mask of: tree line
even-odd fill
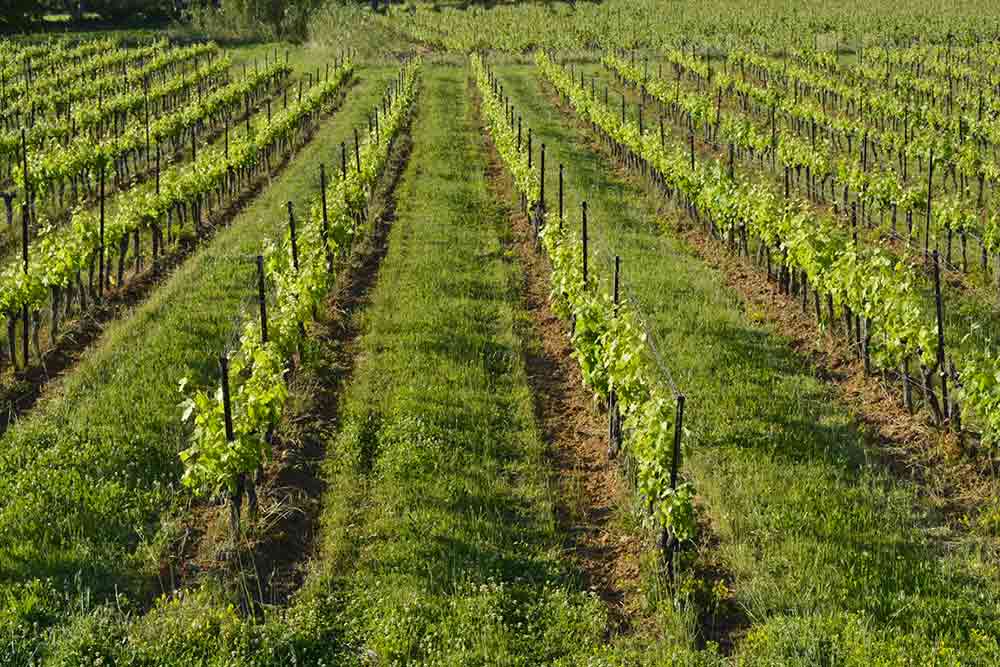
[[[79,23],[86,19],[96,19],[103,22],[132,24],[166,20],[193,21],[198,24],[235,22],[245,31],[257,26],[275,37],[287,37],[302,33],[308,17],[326,0],[0,0],[0,31],[22,30],[37,26],[46,16],[57,15],[68,16],[71,21]],[[374,9],[379,0],[357,0],[362,3],[371,2]]]
[[[190,4],[190,0],[5,0],[0,8],[0,28],[25,26],[42,20],[45,16],[54,14],[69,15],[75,22],[95,14],[102,20],[114,22],[130,20],[175,18],[181,16]]]

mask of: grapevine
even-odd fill
[[[390,155],[393,141],[407,121],[417,90],[419,62],[411,61],[403,67],[386,113],[381,117],[378,134],[372,129],[359,149],[360,167],[328,185],[326,194],[328,234],[323,233],[324,221],[321,203],[315,201],[297,236],[298,266],[293,261],[292,240],[289,235],[267,245],[264,264],[266,281],[274,287],[276,306],[269,311],[267,343],[262,341],[259,321],[250,318],[244,326],[230,366],[236,388],[232,399],[235,440],[226,441],[221,389],[211,395],[202,389],[185,399],[182,419],[195,425],[187,447],[180,456],[185,468],[182,482],[196,494],[211,495],[226,492],[233,496],[244,477],[258,469],[270,454],[266,435],[280,419],[288,392],[286,362],[301,342],[305,323],[312,322],[312,314],[334,285],[335,274],[329,270],[328,257],[346,252],[364,219],[367,203]],[[181,380],[181,390],[186,392],[186,380]]]
[[[616,313],[609,295],[586,283],[580,270],[581,242],[571,238],[559,223],[558,215],[548,214],[541,234],[542,244],[551,263],[551,299],[558,315],[574,322],[572,337],[573,353],[581,368],[586,385],[605,401],[614,389],[622,418],[626,437],[623,445],[638,464],[638,490],[650,504],[655,520],[679,539],[692,539],[695,532],[692,485],[687,481],[675,489],[670,486],[675,414],[673,396],[651,375],[646,362],[646,334],[637,311],[630,303],[619,304]],[[537,201],[538,170],[528,170],[524,155],[516,150],[516,133],[512,131],[498,97],[494,94],[488,74],[478,55],[471,56],[473,72],[483,101],[482,107],[487,125],[501,158],[513,176],[517,189],[531,201]]]
[[[278,143],[290,140],[303,121],[309,118],[334,96],[354,70],[349,63],[331,73],[331,78],[312,87],[299,103],[292,104],[256,129],[252,135],[235,140],[230,146],[228,156],[217,147],[200,153],[196,161],[167,171],[161,175],[159,193],[148,183],[123,194],[115,215],[106,223],[106,234],[113,239],[119,239],[138,230],[144,230],[158,224],[164,214],[189,204],[200,203],[206,196],[231,184],[234,178],[258,169]],[[73,215],[71,225],[56,232],[42,235],[35,247],[29,272],[25,274],[19,262],[12,262],[0,274],[0,312],[15,313],[26,307],[33,311],[39,309],[47,298],[46,287],[56,286],[64,288],[71,286],[82,268],[88,266],[100,248],[98,212],[79,209]]]

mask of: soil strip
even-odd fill
[[[505,205],[510,213],[514,231],[513,246],[523,270],[522,301],[532,323],[530,334],[535,338],[526,347],[526,369],[535,400],[536,418],[546,441],[558,493],[556,512],[560,528],[566,537],[566,545],[582,574],[584,586],[602,599],[609,612],[608,639],[632,632],[631,616],[636,609],[640,575],[639,559],[643,546],[641,536],[616,529],[615,517],[619,509],[628,505],[626,485],[608,459],[607,424],[584,385],[578,365],[574,358],[567,329],[549,306],[550,267],[536,248],[530,219]],[[480,101],[477,91],[471,88],[488,157],[487,178],[498,201],[509,202],[514,199],[514,186],[478,113]]]
[[[182,536],[164,567],[171,571],[169,591],[187,586],[204,576],[219,576],[226,587],[236,591],[244,612],[260,614],[261,605],[284,605],[302,585],[315,540],[323,495],[327,491],[322,468],[329,434],[337,430],[339,423],[339,398],[342,388],[350,381],[357,359],[357,345],[361,332],[357,313],[366,307],[388,248],[388,235],[395,217],[395,189],[406,167],[412,146],[408,123],[395,140],[387,167],[368,210],[374,219],[371,235],[358,240],[346,265],[339,271],[334,292],[328,297],[319,321],[311,328],[305,354],[310,358],[295,373],[292,392],[300,399],[277,432],[272,457],[257,488],[261,514],[256,527],[243,535],[233,551],[228,526],[228,507],[213,506],[196,507],[188,514]]]

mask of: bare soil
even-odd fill
[[[573,357],[568,330],[549,305],[550,268],[537,247],[529,217],[508,207],[514,231],[513,246],[524,275],[522,283],[522,304],[532,323],[524,361],[535,400],[535,413],[548,449],[554,482],[559,490],[556,509],[558,522],[568,551],[581,573],[584,585],[604,602],[609,612],[608,639],[630,633],[639,603],[640,556],[644,548],[642,536],[624,531],[616,520],[617,514],[629,505],[627,485],[608,457],[607,418],[597,408],[590,393],[584,387],[578,364]],[[516,200],[513,183],[502,164],[486,129],[481,127],[488,154],[487,178],[499,201],[508,202]],[[479,97],[473,88],[478,112]]]
[[[338,273],[336,290],[328,297],[318,321],[310,329],[304,360],[295,368],[292,383],[293,405],[276,434],[272,455],[257,485],[260,510],[258,522],[233,545],[228,524],[228,506],[197,506],[186,516],[182,539],[177,541],[169,557],[172,569],[180,575],[172,578],[173,588],[189,586],[204,576],[216,577],[238,598],[245,613],[259,613],[261,605],[284,605],[303,583],[316,536],[322,498],[327,489],[322,472],[329,435],[335,432],[339,423],[339,398],[342,389],[350,380],[358,357],[357,345],[361,332],[356,314],[366,307],[388,247],[388,234],[395,217],[394,190],[406,166],[412,145],[407,126],[395,141],[387,168],[368,210],[373,221],[370,235],[356,241],[353,251]]]

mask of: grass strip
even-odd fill
[[[568,569],[560,550],[541,437],[536,427],[519,332],[529,325],[519,302],[520,273],[505,242],[509,236],[505,214],[489,193],[484,177],[485,153],[462,68],[426,68],[420,108],[413,127],[413,152],[398,189],[397,216],[370,309],[365,310],[358,368],[341,404],[342,425],[328,452],[328,485],[320,559],[298,610],[315,609],[325,621],[299,659],[352,665],[369,659],[384,664],[579,664],[600,644],[606,620],[604,608],[596,596],[578,591],[579,573]]]
[[[626,285],[639,302],[689,399],[687,423],[694,437],[686,468],[701,493],[702,511],[719,541],[701,557],[732,573],[733,580],[700,576],[694,562],[690,581],[681,587],[682,599],[712,613],[692,639],[717,635],[730,607],[746,614],[753,623],[738,652],[746,664],[897,664],[914,655],[926,658],[946,654],[987,662],[997,659],[1000,607],[988,581],[997,575],[976,537],[956,536],[911,484],[896,479],[868,458],[874,444],[784,341],[739,302],[718,272],[707,267],[671,234],[659,233],[675,224],[658,216],[637,185],[611,176],[608,157],[590,148],[583,135],[552,106],[534,75],[521,67],[497,68],[524,122],[534,129],[536,143],[547,143],[549,165],[566,165],[570,223],[578,228],[580,199],[588,200],[594,272],[609,281],[608,257],[621,254]],[[669,599],[655,600],[663,627],[679,622]]]
[[[6,604],[0,616],[12,636],[23,636],[26,644],[11,644],[12,656],[38,641],[39,633],[32,623],[55,624],[66,612],[65,600],[99,600],[113,590],[144,595],[155,579],[156,557],[168,532],[160,522],[185,501],[176,490],[181,468],[177,455],[186,438],[178,407],[177,381],[184,375],[206,385],[217,376],[217,356],[233,330],[232,316],[254,288],[255,265],[251,258],[286,225],[285,201],[306,201],[318,191],[318,162],[331,162],[355,127],[361,127],[394,71],[367,71],[334,122],[323,123],[309,144],[297,152],[295,160],[233,223],[195,253],[129,316],[113,323],[71,374],[50,389],[33,413],[5,433],[0,492],[0,547]]]

